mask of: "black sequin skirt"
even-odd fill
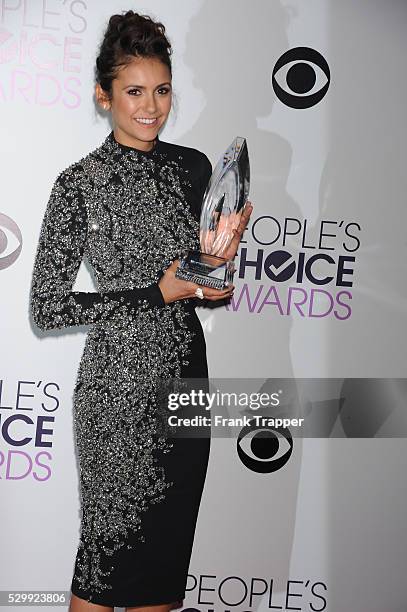
[[[160,502],[148,504],[145,511],[141,513],[141,521],[137,531],[127,533],[121,546],[111,554],[106,555],[96,541],[91,551],[89,544],[83,544],[78,548],[71,588],[72,593],[81,598],[96,604],[121,607],[164,604],[182,601],[184,597],[197,520],[208,464],[210,448],[210,438],[172,438],[171,452],[152,451],[165,473],[165,480],[173,485],[164,490]],[[185,378],[208,378],[205,340],[201,324],[193,308],[185,305],[188,312],[188,328],[193,333],[189,348],[188,363],[181,366],[181,376]],[[92,565],[96,558],[99,570],[106,570],[106,577],[100,581],[106,588],[94,588],[92,578]],[[83,570],[84,558],[88,561],[89,570],[85,581]],[[92,473],[82,474],[81,481],[92,479]],[[111,522],[115,521],[115,510],[112,506]],[[88,463],[86,470],[91,470]]]

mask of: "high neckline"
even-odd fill
[[[118,142],[114,134],[113,129],[108,136],[108,138],[112,144],[118,149],[125,152],[132,152],[148,156],[152,155],[153,153],[157,151],[160,142],[158,134],[157,134],[153,148],[147,151],[143,150],[127,145],[121,144],[123,143]]]

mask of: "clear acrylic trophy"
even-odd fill
[[[248,151],[246,139],[237,136],[218,162],[212,174],[204,195],[200,220],[200,241],[201,251],[195,250],[184,250],[181,255],[180,264],[176,271],[175,276],[182,279],[194,282],[200,285],[224,290],[232,281],[235,270],[234,260],[228,260],[222,256],[228,247],[233,237],[233,230],[238,227],[242,211],[249,194],[250,178],[250,171]]]

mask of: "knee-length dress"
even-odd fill
[[[79,462],[81,517],[80,534],[71,587],[72,593],[93,603],[112,606],[153,605],[181,601],[184,597],[195,529],[209,458],[210,438],[167,438],[157,425],[157,379],[200,378],[207,380],[208,375],[204,334],[195,309],[197,300],[189,299],[165,304],[157,281],[183,248],[199,248],[199,219],[203,194],[212,170],[208,158],[198,150],[157,140],[152,150],[147,152],[119,143],[111,131],[100,146],[61,172],[55,180],[42,222],[31,284],[30,307],[34,322],[42,330],[92,324],[87,333],[73,394],[74,433]],[[93,269],[98,292],[72,291],[81,261],[85,255]]]

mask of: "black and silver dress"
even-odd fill
[[[157,431],[156,378],[208,378],[206,350],[202,326],[195,311],[196,299],[180,300],[166,305],[158,285],[159,278],[183,248],[199,248],[199,221],[202,197],[211,173],[211,165],[207,157],[198,150],[157,140],[153,150],[146,152],[118,143],[112,130],[100,146],[61,172],[55,180],[43,219],[34,266],[30,297],[30,307],[34,322],[42,330],[92,324],[86,337],[73,395],[74,424],[79,463],[81,502],[81,529],[71,588],[74,594],[93,603],[111,606],[153,605],[181,601],[184,597],[196,523],[207,469],[210,446],[210,438],[168,439]],[[71,290],[84,254],[93,268],[98,292],[89,293]]]

